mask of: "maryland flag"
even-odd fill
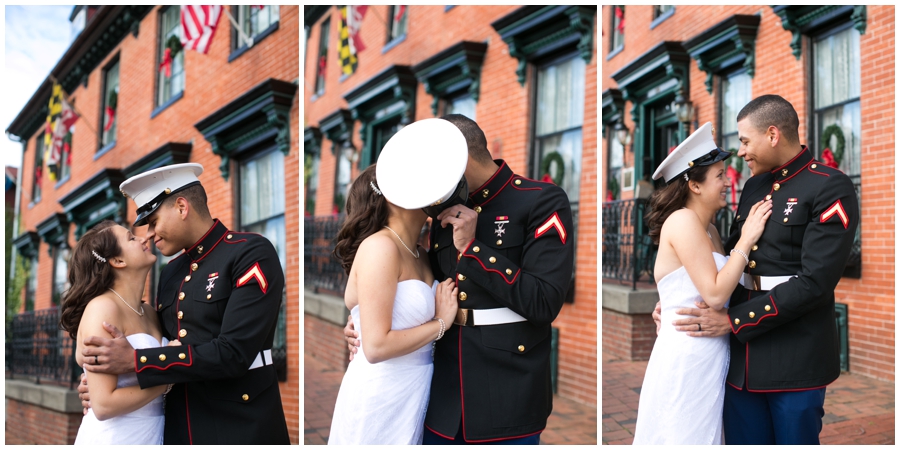
[[[348,76],[353,74],[357,67],[357,54],[365,48],[359,36],[359,30],[362,19],[367,9],[367,6],[345,6],[340,8],[341,14],[341,20],[339,34],[340,38],[339,53],[339,57],[342,73]]]
[[[44,159],[47,164],[49,177],[53,182],[58,180],[60,161],[64,152],[68,163],[70,162],[71,128],[79,117],[66,99],[66,95],[59,84],[54,82],[48,106],[49,110],[45,128],[45,154]]]

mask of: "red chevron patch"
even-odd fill
[[[246,284],[251,280],[255,278],[257,281],[263,293],[265,294],[267,290],[267,281],[258,263],[255,263],[246,273],[239,278],[236,287],[240,287]]]
[[[555,228],[559,235],[561,242],[565,244],[567,235],[566,231],[557,213],[554,212],[552,216],[540,226],[536,229],[535,234],[535,238],[537,239],[550,230]]]
[[[845,229],[847,229],[849,224],[849,220],[848,216],[843,208],[840,200],[838,200],[822,214],[820,218],[820,224],[825,222],[837,214]]]

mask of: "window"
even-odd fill
[[[585,63],[583,59],[573,55],[571,59],[547,65],[538,69],[537,76],[537,107],[535,113],[535,150],[534,171],[539,180],[551,181],[563,188],[566,192],[573,207],[573,214],[577,209],[581,176],[582,152],[582,130],[585,95]]]
[[[67,275],[68,275],[68,263],[70,251],[67,245],[63,244],[56,245],[53,252],[54,266],[52,292],[51,302],[53,306],[59,305],[61,296],[69,287]]]
[[[624,147],[617,138],[615,130],[611,129],[608,133],[608,157],[607,196],[606,201],[618,200],[621,199],[621,193],[622,189],[621,182],[622,169],[624,165]]]
[[[28,259],[28,264],[26,268],[27,277],[25,285],[25,311],[34,311],[34,302],[37,289],[38,255],[36,254]]]
[[[319,153],[306,153],[304,156],[304,185],[306,188],[306,202],[304,212],[305,216],[310,217],[315,216],[315,206],[317,195],[317,189],[319,181],[319,174],[320,158]]]
[[[262,34],[279,21],[279,5],[250,6],[243,5],[239,6],[238,21],[245,35],[251,38],[253,38]]]
[[[814,135],[812,140],[819,159],[826,163],[833,159],[838,164],[838,168],[852,177],[861,174],[861,149],[860,76],[860,61],[859,32],[848,23],[846,27],[826,35],[814,38],[813,47],[813,60],[814,68],[813,83]]]
[[[63,139],[60,150],[60,158],[57,166],[58,174],[57,179],[59,183],[66,181],[70,177],[71,171],[71,154],[72,140],[75,128],[75,125],[73,125]]]
[[[611,44],[610,55],[624,47],[625,7],[623,6],[613,6],[612,29],[612,36],[610,40]]]
[[[445,115],[450,114],[461,114],[473,120],[476,120],[475,112],[476,102],[474,98],[470,95],[465,95],[447,101],[445,108]]]
[[[674,11],[674,5],[653,5],[653,19],[659,18],[673,11]]]
[[[119,88],[119,61],[117,61],[104,72],[104,91],[102,114],[102,125],[100,145],[103,148],[115,142],[116,138],[117,124],[117,107]]]
[[[282,268],[286,268],[285,204],[284,155],[281,151],[272,150],[260,155],[255,155],[250,159],[241,162],[239,175],[240,183],[240,224],[241,230],[257,233],[266,236],[273,244],[278,252]]]
[[[329,20],[324,21],[320,30],[320,37],[318,57],[316,61],[316,72],[315,95],[319,96],[323,94],[325,89],[325,78],[327,61],[328,45],[328,41],[330,29],[330,18]]]
[[[751,79],[745,70],[731,75],[722,77],[720,101],[721,101],[719,129],[716,136],[721,148],[736,155],[740,145],[739,136],[737,128],[737,115],[744,106],[752,100]],[[737,191],[741,191],[745,182],[751,175],[750,169],[741,158],[734,156],[725,162],[736,169],[739,175],[739,179],[735,180]]]
[[[36,139],[35,146],[35,158],[32,197],[31,203],[35,204],[40,202],[42,193],[42,189],[41,187],[44,173],[43,160],[43,156],[45,149],[44,143],[45,139],[45,133],[40,133]]]
[[[343,211],[349,186],[351,179],[351,162],[349,158],[344,155],[344,149],[338,148],[335,153],[337,161],[334,196],[333,203],[334,207],[333,214],[337,215]]]
[[[389,6],[390,20],[390,24],[387,42],[390,42],[406,35],[408,24],[408,7],[405,5]]]
[[[184,51],[182,50],[172,57],[170,75],[166,76],[166,69],[158,71],[158,88],[156,106],[162,106],[183,92],[185,80],[184,69]],[[160,15],[160,39],[158,43],[158,55],[157,68],[164,61],[166,50],[169,45],[170,40],[175,39],[180,40],[182,36],[180,21],[180,8],[176,6],[169,6]]]

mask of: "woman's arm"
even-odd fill
[[[91,396],[91,408],[97,418],[101,421],[137,410],[165,392],[166,385],[158,386],[142,390],[138,385],[124,388],[116,388],[117,375],[90,372],[86,372]],[[120,324],[122,321],[118,314],[118,308],[112,299],[101,296],[91,300],[85,309],[79,327],[79,336],[101,336],[108,334],[102,327],[102,321],[113,324]],[[82,340],[79,339],[76,355],[81,356]]]
[[[439,322],[434,320],[413,328],[402,330],[391,330],[393,305],[400,273],[401,256],[395,243],[388,236],[374,235],[363,241],[358,250],[354,262],[360,313],[363,352],[370,363],[377,363],[413,352],[436,339],[441,329]],[[452,319],[445,311],[445,327],[452,326]],[[444,292],[446,297],[451,293]]]

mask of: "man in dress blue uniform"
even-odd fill
[[[726,444],[819,444],[826,386],[840,375],[839,349],[834,312],[834,291],[848,260],[859,220],[859,208],[854,186],[847,175],[814,159],[810,150],[799,143],[799,120],[793,106],[779,95],[764,95],[748,103],[737,116],[740,145],[738,156],[744,158],[753,174],[744,187],[735,219],[724,249],[731,250],[740,237],[741,228],[752,205],[764,199],[772,199],[774,212],[760,240],[752,248],[743,282],[732,295],[729,309],[718,312],[711,309],[681,309],[677,314],[697,316],[674,321],[678,329],[692,336],[712,336],[731,335],[731,355],[725,396],[724,421]]]
[[[434,368],[429,406],[426,416],[424,444],[537,444],[552,409],[552,388],[550,374],[550,347],[551,323],[561,310],[572,275],[574,260],[572,215],[568,198],[562,189],[552,184],[529,179],[514,173],[503,160],[492,160],[483,132],[474,121],[460,114],[441,117],[457,126],[466,138],[469,156],[464,175],[469,189],[463,204],[451,206],[434,217],[431,228],[429,256],[435,279],[455,278],[459,291],[459,311],[456,322],[435,345]],[[353,352],[358,342],[349,323],[345,331]]]
[[[271,352],[284,286],[283,271],[275,248],[267,238],[257,234],[232,231],[209,214],[205,191],[197,178],[204,169],[198,164],[177,164],[149,171],[126,180],[120,187],[124,195],[133,199],[138,207],[135,227],[149,225],[146,238],[151,239],[162,254],[168,256],[185,250],[167,265],[160,276],[157,309],[164,336],[171,340],[178,339],[182,345],[134,350],[125,339],[88,338],[84,349],[85,371],[119,374],[135,372],[141,387],[175,384],[166,397],[165,444],[290,444]],[[121,333],[113,327],[108,329],[114,337],[121,337]]]

